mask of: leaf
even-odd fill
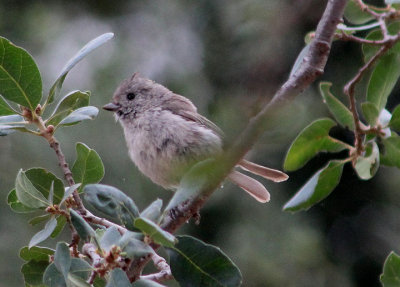
[[[89,102],[90,92],[73,91],[64,97],[59,103],[55,109],[53,113],[46,122],[47,125],[52,125],[56,127],[61,121],[69,115],[75,110],[82,107],[88,106]]]
[[[390,136],[392,137],[384,138],[382,139],[382,143],[384,148],[381,151],[380,160],[381,164],[388,166],[394,166],[398,168],[400,168],[400,137],[396,136]]]
[[[113,226],[108,228],[107,229],[104,234],[101,238],[100,241],[100,245],[102,249],[108,252],[109,251],[110,251],[112,246],[117,246],[121,238],[121,234],[119,232],[116,227]]]
[[[43,275],[43,282],[46,286],[51,287],[67,287],[64,277],[61,272],[57,269],[54,263],[53,263],[49,265],[48,265]]]
[[[284,169],[288,171],[293,171],[298,169],[305,165],[308,161],[318,153],[323,151],[332,152],[338,152],[349,147],[346,144],[329,136],[329,131],[335,124],[335,122],[328,118],[324,118],[315,121],[306,127],[296,138],[289,149],[284,164]]]
[[[69,272],[68,277],[68,286],[61,272],[57,268],[54,263],[50,264],[45,271],[43,277],[43,283],[50,287],[71,287],[75,285],[69,285],[76,282],[76,276],[86,281],[92,268],[86,261],[76,258],[72,258]],[[71,283],[71,279],[75,281]]]
[[[177,239],[170,233],[161,229],[161,227],[156,224],[148,219],[139,217],[135,219],[135,227],[136,227],[151,238],[156,243],[164,246],[171,247],[177,242]]]
[[[33,185],[45,198],[49,198],[51,186],[52,182],[54,182],[54,204],[59,204],[64,194],[64,185],[61,179],[56,176],[50,172],[42,168],[33,168],[26,170],[25,174],[30,181]]]
[[[393,111],[392,116],[389,123],[389,127],[397,131],[400,131],[400,105],[398,105]]]
[[[287,202],[283,208],[284,211],[293,211],[306,210],[308,209],[328,196],[334,189],[338,184],[340,180],[342,173],[344,162],[342,161],[330,161],[325,167],[321,169],[309,179],[305,185]]]
[[[126,274],[122,269],[118,268],[112,270],[111,275],[106,286],[107,287],[130,287],[132,286]]]
[[[65,217],[60,215],[61,216],[56,217],[57,222],[57,226],[56,227],[50,236],[52,237],[50,238],[54,238],[56,237],[61,233],[64,228],[64,227],[67,222],[66,218]]]
[[[75,190],[81,186],[81,183],[78,183],[66,188],[65,191],[64,195],[61,201],[60,200],[60,204],[61,204],[68,198],[72,195]]]
[[[89,42],[70,59],[64,67],[53,85],[50,90],[48,98],[47,98],[45,106],[53,102],[55,97],[58,97],[62,86],[65,79],[70,70],[86,56],[91,52],[105,43],[111,39],[115,35],[112,33],[105,33],[94,39]]]
[[[82,107],[77,109],[73,111],[66,117],[59,122],[59,126],[69,126],[77,124],[82,121],[85,120],[90,120],[94,119],[97,115],[99,110],[95,107],[91,106],[85,106],[87,107]]]
[[[367,92],[367,100],[375,105],[380,112],[386,105],[387,99],[394,87],[400,75],[400,53],[393,54],[387,54],[381,57],[375,68],[372,73],[371,77],[369,81]]]
[[[60,271],[63,275],[65,280],[67,280],[69,271],[71,266],[71,259],[69,247],[63,242],[58,242],[56,247],[56,251],[54,257],[54,263],[58,271]]]
[[[154,253],[154,251],[150,246],[139,239],[139,236],[143,237],[143,234],[139,233],[136,233],[128,231],[123,235],[119,241],[118,245],[125,254],[124,257],[131,259],[140,258],[145,256],[149,256],[150,254]]]
[[[0,119],[0,136],[5,136],[10,134],[18,130],[24,131],[26,124],[23,117],[19,115],[10,115],[6,116],[1,116]]]
[[[104,174],[104,166],[100,157],[95,150],[91,149],[83,143],[76,143],[77,158],[72,168],[72,172],[74,180],[81,183],[80,190],[87,184],[92,183],[97,183],[103,178]]]
[[[21,271],[24,277],[25,283],[25,284],[29,284],[33,286],[36,286],[42,284],[43,273],[44,273],[49,264],[49,261],[42,261],[30,260],[30,261],[26,263],[22,266]]]
[[[377,123],[378,118],[380,113],[376,105],[370,102],[365,102],[361,104],[362,111],[364,116],[366,120],[371,126],[375,126]]]
[[[400,256],[395,253],[392,251],[386,259],[384,264],[383,271],[383,272],[380,277],[381,282],[383,286],[384,287],[398,287],[400,283]]]
[[[29,248],[27,245],[20,250],[19,254],[20,258],[26,261],[34,260],[37,261],[45,261],[49,262],[50,256],[54,254],[54,250],[46,247],[40,247],[36,246]]]
[[[140,215],[142,218],[146,218],[154,222],[157,222],[159,219],[161,214],[161,210],[163,202],[161,199],[156,199],[158,200],[153,201],[147,208],[140,213]]]
[[[83,279],[70,273],[69,272],[67,279],[68,277],[67,283],[68,281],[68,286],[75,287],[90,287],[92,286]]]
[[[36,225],[43,222],[48,220],[53,215],[49,214],[44,214],[46,215],[41,215],[33,218],[27,222],[31,225]]]
[[[400,3],[400,0],[385,0],[385,4],[389,5],[393,4]]]
[[[81,239],[85,241],[87,241],[89,237],[95,238],[95,232],[91,226],[75,211],[73,209],[69,209],[69,210],[71,217],[71,221]]]
[[[97,210],[113,218],[117,219],[123,223],[130,230],[134,229],[133,222],[135,218],[139,217],[139,212],[137,207],[133,200],[121,191],[114,187],[106,185],[98,184],[91,184],[85,186],[84,191],[84,197],[86,201],[90,204]]]
[[[364,61],[367,62],[374,55],[379,51],[380,47],[379,45],[364,44],[362,45],[362,49],[364,56]],[[382,40],[383,38],[382,34],[381,29],[377,29],[370,32],[365,39],[370,40]],[[392,35],[396,35],[400,30],[400,22],[393,22],[387,26],[389,34]],[[386,52],[386,54],[396,53],[400,53],[400,43],[396,43],[393,47]]]
[[[16,114],[16,110],[15,112],[14,110],[0,94],[0,116],[4,116]]]
[[[350,22],[357,25],[363,24],[369,21],[374,19],[371,14],[361,10],[361,9],[356,3],[354,0],[350,0],[347,4],[344,13],[344,17]]]
[[[355,166],[355,170],[357,174],[361,179],[366,180],[371,179],[376,173],[379,167],[379,149],[377,144],[374,141],[367,144],[366,147],[365,155],[361,156],[357,158]]]
[[[307,42],[307,45],[305,45],[298,55],[296,60],[292,68],[290,73],[290,77],[295,73],[296,73],[299,68],[303,62],[305,56],[307,55],[310,48],[310,46]]]
[[[142,279],[135,281],[132,286],[135,287],[162,287],[166,285],[162,285],[154,281],[145,279]]]
[[[339,124],[352,130],[354,130],[354,122],[352,114],[350,110],[330,92],[330,88],[332,85],[332,83],[326,82],[320,82],[320,91],[323,98],[324,102]]]
[[[20,47],[16,46],[8,40],[0,36],[0,94],[6,99],[12,101],[28,108],[33,111],[40,102],[42,95],[42,83],[40,73],[36,64],[31,55],[25,50]]]
[[[242,277],[240,272],[236,265],[217,247],[207,244],[195,238],[188,236],[178,236],[178,243],[173,247],[167,249],[170,259],[171,270],[174,277],[182,287],[189,286],[240,286],[242,282]]]
[[[32,208],[39,208],[48,206],[49,204],[48,200],[45,198],[41,192],[37,190],[30,180],[27,177],[24,171],[21,169],[18,174],[16,180],[15,187],[16,185],[16,194],[20,202],[26,206]]]
[[[35,208],[31,208],[27,206],[26,206],[20,202],[17,196],[16,191],[15,189],[14,189],[10,191],[7,198],[7,202],[10,207],[14,212],[19,213],[27,213],[32,212],[38,210]]]
[[[29,243],[29,248],[36,245],[45,240],[49,237],[56,227],[57,223],[57,221],[53,216],[46,224],[43,230],[40,231],[33,236]]]

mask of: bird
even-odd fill
[[[187,98],[172,92],[164,86],[142,76],[138,73],[134,73],[130,78],[123,80],[114,92],[111,102],[103,106],[105,110],[114,112],[116,119],[122,126],[130,157],[141,172],[155,183],[167,189],[176,190],[184,174],[196,163],[209,158],[215,157],[223,152],[223,133],[218,126],[197,112],[196,106]],[[240,172],[235,168],[228,176],[229,180],[244,190],[258,201],[264,203],[270,201],[270,195],[266,188],[257,180]],[[241,169],[263,177],[274,182],[281,182],[288,179],[288,175],[281,171],[267,167],[242,159],[236,166]]]

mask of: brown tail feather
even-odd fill
[[[280,182],[285,181],[288,179],[288,175],[278,170],[273,169],[262,166],[249,161],[243,159],[243,160],[240,161],[239,166],[243,169],[258,175],[275,182]]]
[[[270,195],[266,188],[259,182],[256,180],[241,173],[237,171],[233,171],[228,177],[231,181],[240,187],[252,196],[258,201],[264,203],[269,201],[270,199]]]

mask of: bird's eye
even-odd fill
[[[136,95],[133,93],[128,93],[127,96],[128,101],[129,100],[133,100],[134,99]]]

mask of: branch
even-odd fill
[[[198,212],[208,198],[235,166],[245,155],[252,147],[256,141],[271,124],[274,118],[278,118],[279,114],[294,98],[308,87],[316,78],[322,74],[329,55],[331,45],[337,25],[341,20],[342,16],[347,0],[329,0],[326,8],[316,30],[315,37],[310,45],[308,52],[299,68],[289,78],[281,87],[270,102],[263,108],[261,112],[251,119],[249,123],[232,147],[223,156],[223,160],[216,160],[224,166],[217,169],[216,173],[208,184],[203,189],[200,196],[188,202],[186,202],[184,208],[178,207],[174,212],[174,216],[167,216],[162,224],[162,228],[170,232],[174,232],[194,215]]]
[[[271,101],[263,108],[261,112],[251,119],[249,123],[230,150],[225,153],[221,159],[217,159],[215,167],[209,181],[201,190],[200,195],[187,201],[173,209],[164,219],[161,225],[163,229],[172,233],[179,228],[193,216],[196,215],[212,193],[218,188],[223,180],[252,147],[256,141],[271,124],[272,119],[277,117],[282,110],[299,94],[303,91],[319,76],[323,73],[329,54],[332,42],[336,29],[337,24],[340,23],[347,0],[329,0],[324,13],[318,25],[315,35],[308,52],[299,68],[293,73],[277,92]],[[131,281],[138,279],[142,269],[148,262],[150,258],[140,258],[133,261],[127,275]]]
[[[169,280],[173,278],[170,267],[164,258],[160,256],[155,253],[153,253],[151,257],[152,261],[153,261],[154,265],[160,272],[152,274],[140,276],[140,279],[144,279],[151,280],[157,282],[161,282],[167,280]]]

